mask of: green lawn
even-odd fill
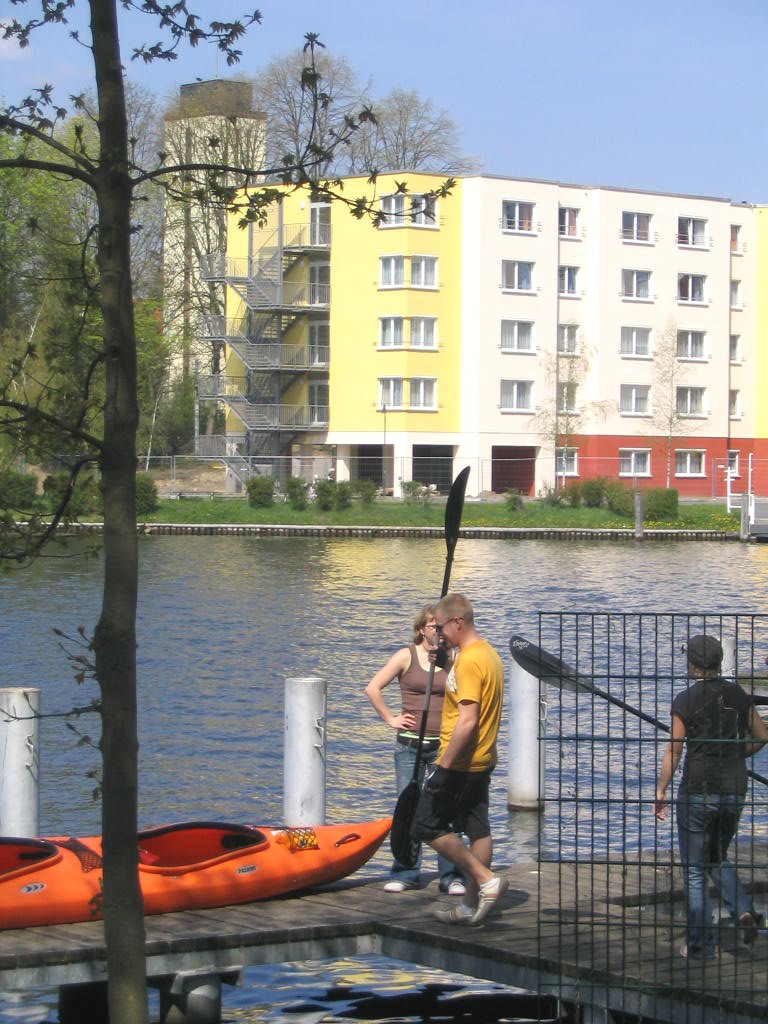
[[[396,501],[390,499],[378,500],[366,506],[356,500],[350,508],[323,512],[312,505],[298,512],[287,503],[279,503],[267,508],[251,508],[245,498],[214,497],[161,500],[157,512],[139,517],[142,522],[189,524],[266,524],[415,527],[424,526],[443,526],[444,500],[434,498],[425,504]],[[527,501],[519,511],[509,511],[504,502],[476,502],[469,500],[464,505],[462,525],[466,527],[569,528],[634,528],[634,519],[611,513],[608,509],[572,508],[566,505],[555,506],[543,501]],[[675,521],[645,522],[645,528],[712,530],[737,532],[739,528],[739,513],[728,514],[724,504],[692,504],[680,504],[679,517]]]

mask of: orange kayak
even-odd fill
[[[389,831],[391,818],[371,822],[301,828],[266,827],[204,822],[177,823],[138,833],[139,877],[146,915],[190,909],[209,908],[262,900],[340,879],[356,871],[377,851]],[[101,918],[102,892],[102,837],[35,839],[0,837],[0,928],[13,928],[94,920]]]

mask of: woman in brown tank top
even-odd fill
[[[370,680],[365,691],[374,708],[385,723],[396,732],[394,759],[398,795],[412,779],[430,665],[427,649],[435,643],[434,606],[428,605],[422,608],[414,619],[412,642],[394,653],[387,662]],[[441,713],[447,675],[446,669],[435,668],[432,690],[420,760],[420,781],[423,781],[425,769],[435,761],[438,745]],[[394,860],[391,871],[391,877],[384,887],[387,892],[399,892],[420,887],[420,862],[409,868]],[[439,885],[441,891],[462,896],[465,890],[462,876],[450,861],[438,857]],[[394,713],[384,699],[383,690],[396,679],[400,683],[400,708]]]

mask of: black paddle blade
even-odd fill
[[[592,692],[593,688],[587,681],[581,679],[578,672],[550,653],[518,635],[513,635],[509,643],[510,651],[514,659],[526,672],[542,681],[570,691],[587,690]]]
[[[395,807],[390,834],[390,845],[393,856],[401,864],[406,867],[414,867],[418,862],[421,844],[411,839],[411,829],[420,795],[420,788],[417,780],[412,780],[401,792]]]
[[[446,565],[441,593],[441,597],[445,596],[448,590],[454,550],[458,540],[467,481],[471,469],[467,465],[456,477],[451,486],[447,500],[445,512],[444,530],[447,553]]]

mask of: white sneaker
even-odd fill
[[[407,890],[418,889],[419,887],[418,883],[414,882],[406,882],[396,879],[391,879],[383,887],[385,892],[392,893],[399,893]]]
[[[448,884],[447,893],[454,896],[464,896],[466,892],[465,884],[460,879],[454,879]]]
[[[448,907],[434,910],[433,915],[439,921],[445,923],[461,925],[467,925],[471,923],[474,911],[462,902]]]
[[[495,876],[479,888],[477,908],[471,919],[471,924],[476,925],[483,921],[494,908],[501,898],[508,887],[508,881],[501,876]]]

